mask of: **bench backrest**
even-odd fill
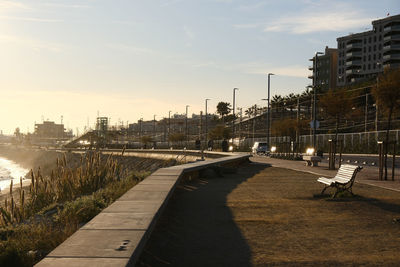
[[[347,183],[354,179],[356,174],[361,168],[358,166],[346,164],[343,165],[342,164],[334,178],[334,179],[341,183]]]

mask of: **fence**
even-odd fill
[[[381,141],[386,139],[386,131],[370,131],[372,132],[349,133],[338,133],[338,140],[343,140],[343,153],[367,153],[377,154],[378,150],[377,141]],[[299,137],[298,143],[296,144],[295,140],[292,140],[288,136],[278,137],[271,137],[271,145],[272,145],[288,148],[285,144],[289,144],[293,141],[294,143],[290,149],[296,149],[300,152],[305,152],[305,149],[312,146],[313,135],[303,135]],[[325,152],[329,151],[329,140],[335,139],[335,134],[316,134],[316,148]],[[391,130],[389,134],[389,140],[396,142],[396,151],[400,151],[400,130]],[[241,142],[240,146],[242,150],[249,147],[256,141],[261,142],[266,142],[266,138],[249,138]]]

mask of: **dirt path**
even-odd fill
[[[316,181],[316,175],[286,169],[271,167],[265,164],[251,163],[240,168],[237,173],[213,178],[203,178],[181,186],[174,195],[161,219],[157,225],[139,262],[138,266],[287,266],[328,266],[359,265],[369,266],[400,265],[400,223],[393,220],[400,218],[400,193],[357,183],[353,188],[358,197],[333,200],[317,195],[323,187]]]

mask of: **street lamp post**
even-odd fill
[[[268,73],[268,88],[267,109],[267,142],[268,150],[270,147],[270,135],[271,117],[270,100],[270,76],[275,75],[272,73]]]
[[[233,88],[233,107],[232,111],[233,113],[232,128],[232,144],[235,136],[235,125],[234,127],[235,119],[235,94],[236,90],[240,90],[237,88]]]
[[[188,109],[189,105],[186,105],[186,112],[185,125],[186,131],[185,129],[186,133],[186,149],[188,146]]]
[[[316,125],[317,118],[316,105],[317,97],[316,99],[317,93],[317,86],[318,64],[318,55],[322,55],[324,53],[320,52],[316,52],[315,57],[315,64],[314,68],[315,72],[314,79],[313,87],[314,91],[313,100],[313,142],[314,154],[316,151],[316,130],[317,124]]]
[[[205,99],[205,146],[207,150],[208,146],[207,141],[208,137],[208,118],[207,103],[210,99]]]
[[[168,122],[168,149],[170,146],[170,123],[171,115],[171,111],[169,111]]]
[[[156,115],[154,115],[153,118],[153,134],[154,138],[153,143],[155,142],[156,136],[156,119],[155,121]]]

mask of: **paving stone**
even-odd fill
[[[151,191],[149,192],[158,191],[165,191],[169,192],[173,187],[173,185],[176,183],[164,184],[143,184],[141,183],[133,187],[132,190],[135,191]]]
[[[152,177],[148,177],[150,178],[147,178],[141,182],[140,181],[140,185],[173,185],[177,182],[177,179],[153,179]]]
[[[48,257],[97,257],[102,258],[106,257],[109,258],[130,258],[146,231],[109,230],[79,230],[49,254]]]
[[[90,266],[103,267],[116,267],[127,266],[129,259],[129,257],[125,258],[55,258],[47,257],[36,265],[36,267],[55,267],[53,266],[62,267],[86,267]]]
[[[163,203],[162,201],[155,202],[155,201],[151,202],[145,201],[122,201],[118,200],[105,209],[101,212],[108,213],[144,213],[157,212],[159,208]]]
[[[152,212],[136,213],[101,213],[99,214],[89,222],[80,229],[85,230],[95,229],[98,230],[102,229],[125,230],[147,230],[156,212]]]
[[[163,202],[166,198],[168,196],[169,192],[165,191],[152,191],[154,192],[146,191],[142,191],[132,190],[136,187],[130,190],[117,200],[122,201],[140,201],[159,202]]]

